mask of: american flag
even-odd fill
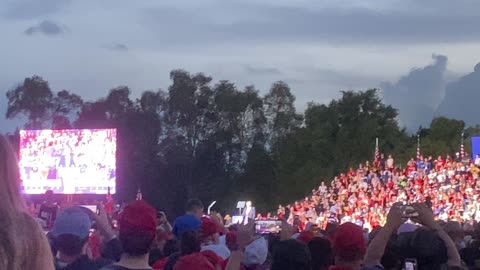
[[[417,135],[417,161],[421,160],[422,157],[420,147],[420,135]]]
[[[379,149],[378,138],[376,138],[375,153],[374,166],[378,168],[380,164],[380,153]]]
[[[460,157],[463,158],[465,157],[464,142],[464,132],[462,132],[461,140],[460,153]]]

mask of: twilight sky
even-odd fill
[[[182,68],[192,72],[205,72],[216,80],[229,79],[241,87],[252,83],[264,93],[275,80],[283,80],[290,84],[297,99],[297,109],[303,111],[308,101],[325,102],[340,96],[339,90],[362,90],[380,86],[385,101],[400,109],[400,123],[412,130],[429,123],[433,115],[451,115],[475,124],[471,109],[463,115],[461,102],[454,100],[466,92],[480,100],[480,68],[474,73],[474,67],[480,60],[480,15],[480,0],[358,0],[354,1],[338,0],[325,1],[317,0],[145,0],[138,1],[117,0],[1,0],[0,5],[0,71],[0,114],[4,114],[6,107],[5,92],[27,77],[37,74],[49,81],[53,91],[67,89],[82,95],[87,100],[105,96],[108,90],[118,85],[128,85],[136,96],[145,89],[166,88],[169,84],[169,70]],[[7,121],[0,117],[0,131],[11,131],[18,121]]]

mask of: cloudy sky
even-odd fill
[[[137,96],[142,90],[167,87],[169,70],[182,68],[192,72],[204,72],[216,80],[229,79],[241,87],[251,84],[265,92],[274,80],[283,80],[290,84],[297,98],[297,108],[302,111],[308,101],[325,102],[338,97],[340,90],[360,90],[381,86],[385,100],[401,109],[401,124],[411,128],[423,124],[432,116],[442,114],[437,110],[444,98],[446,92],[456,92],[455,86],[467,83],[453,83],[468,75],[478,78],[480,71],[473,74],[474,67],[480,60],[480,15],[480,0],[357,0],[353,1],[339,0],[324,1],[320,0],[143,0],[1,0],[0,5],[0,32],[2,36],[0,44],[0,113],[4,113],[6,106],[4,93],[26,77],[38,74],[49,81],[53,90],[67,89],[79,93],[86,99],[94,99],[105,95],[108,90],[119,85],[128,85]],[[0,119],[0,130],[10,130],[17,123]]]

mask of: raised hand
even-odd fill
[[[255,224],[254,222],[250,222],[246,225],[240,224],[237,225],[237,241],[238,247],[241,251],[242,250],[249,244],[254,240],[254,234]]]
[[[403,214],[405,210],[406,206],[405,206],[400,203],[395,203],[390,209],[390,210],[387,216],[387,221],[386,226],[389,226],[396,229],[397,228],[404,223],[407,219],[403,217]]]
[[[412,204],[412,206],[416,211],[418,213],[418,217],[416,217],[412,218],[413,221],[421,224],[432,229],[436,228],[438,226],[435,221],[434,218],[433,211],[426,204],[422,203],[415,203],[417,204]]]

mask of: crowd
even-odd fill
[[[421,169],[412,170],[414,180],[409,180],[410,175],[402,176],[393,168],[381,168],[379,176],[368,177],[368,166],[363,174],[357,170],[336,178],[332,187],[327,188],[322,185],[311,198],[296,203],[288,214],[280,212],[286,218],[292,216],[294,226],[283,220],[279,235],[254,235],[254,222],[224,226],[220,214],[204,215],[204,206],[199,200],[191,200],[186,203],[186,213],[176,219],[172,227],[164,213],[158,212],[143,200],[137,200],[123,208],[117,219],[119,226],[113,226],[103,207],[99,204],[99,212],[95,213],[78,206],[72,206],[59,210],[50,231],[45,234],[24,207],[20,193],[18,167],[13,151],[5,138],[0,136],[0,240],[0,269],[81,270],[140,270],[153,269],[176,270],[330,270],[433,269],[477,269],[480,265],[480,232],[474,223],[469,231],[462,227],[463,217],[455,215],[446,223],[435,219],[437,215],[429,205],[426,194],[432,195],[431,203],[433,207],[447,206],[437,194],[424,191],[433,188],[431,183],[415,186]],[[373,217],[377,211],[382,213],[378,226],[369,231],[354,223],[358,220],[352,213],[344,210],[350,205],[357,211],[357,205]],[[320,216],[325,212],[329,212],[333,216],[324,227],[308,226],[308,222],[296,221],[305,218],[311,222],[312,218],[307,212]],[[470,182],[468,173],[451,177],[446,173],[450,185],[466,189]],[[403,191],[408,205],[387,200],[381,195],[387,191],[398,190],[396,197]],[[349,202],[349,192],[357,195],[369,192],[377,196],[367,202]],[[438,173],[442,167],[430,168],[425,176],[437,172],[436,177],[443,175]],[[458,209],[470,204],[459,203],[451,202],[451,208]],[[328,205],[329,211],[317,211],[315,205]],[[458,171],[468,171],[469,165],[463,165],[464,169]],[[422,194],[422,198],[417,198],[416,189]],[[351,215],[352,220],[345,220],[346,214]],[[404,182],[403,189],[394,188]],[[387,189],[390,181],[394,183],[393,187]],[[458,193],[453,187],[454,200]],[[448,169],[448,159],[443,166]],[[341,225],[338,218],[344,221]]]
[[[480,222],[480,158],[477,154],[475,159],[466,158],[457,153],[454,158],[447,155],[445,159],[440,156],[436,159],[418,157],[416,161],[412,158],[403,169],[397,166],[394,159],[391,155],[386,158],[382,155],[373,165],[368,162],[359,165],[356,169],[352,168],[332,180],[329,187],[323,181],[318,189],[312,190],[312,195],[285,207],[280,205],[277,213],[278,217],[287,219],[301,230],[314,226],[324,229],[329,222],[351,222],[370,230],[386,223],[388,210],[397,202],[401,202],[405,204],[418,203],[426,203],[433,209],[436,219],[444,221],[456,221],[471,227],[474,223]]]

